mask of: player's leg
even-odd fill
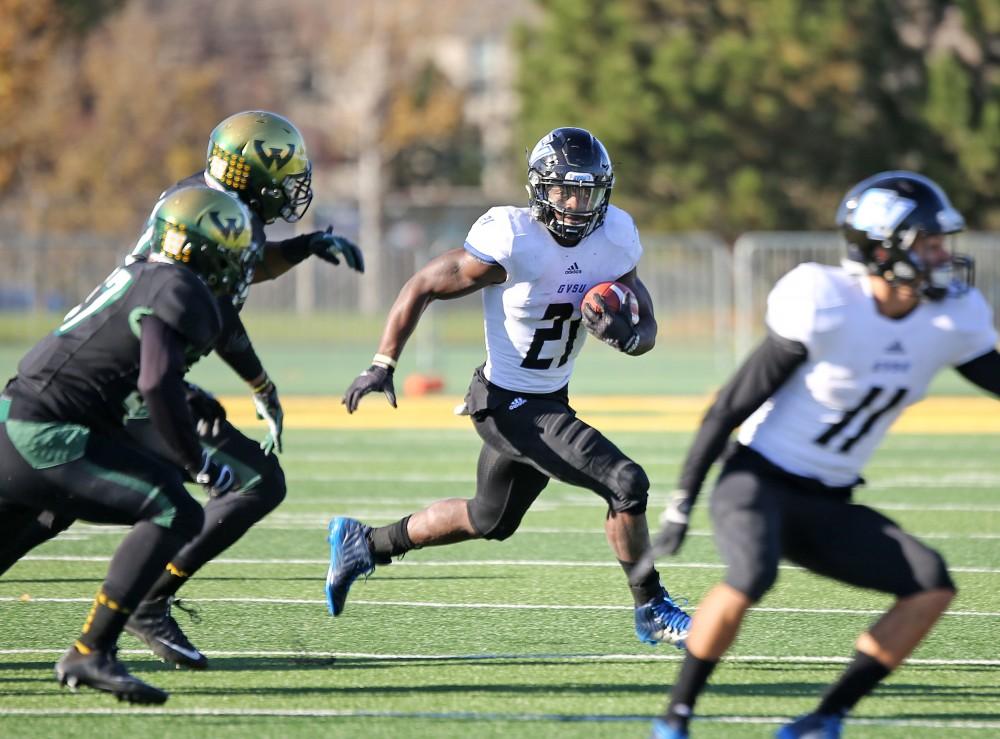
[[[3,497],[23,505],[35,505],[64,516],[97,522],[134,525],[113,554],[107,573],[79,638],[59,661],[55,671],[61,683],[72,686],[83,684],[138,702],[164,702],[167,694],[131,676],[115,658],[115,647],[126,620],[171,556],[200,528],[203,515],[201,507],[187,493],[176,470],[136,448],[125,447],[91,431],[81,454],[56,464],[43,464],[20,452],[35,425],[26,422],[8,421],[0,431],[0,459],[5,479]],[[43,442],[51,445],[59,442],[49,433]],[[18,439],[16,449],[11,437]]]
[[[810,500],[809,506],[796,506],[788,521],[789,540],[786,549],[789,559],[818,573],[855,586],[893,594],[897,599],[893,607],[857,638],[854,659],[839,679],[827,690],[815,712],[802,717],[778,733],[783,737],[798,737],[817,726],[839,726],[840,719],[868,694],[915,649],[947,608],[957,591],[941,555],[901,529],[894,521],[867,507],[829,499]],[[836,538],[821,534],[836,530]]]
[[[654,644],[665,641],[682,647],[691,620],[670,598],[655,569],[635,567],[649,545],[646,511],[649,482],[644,470],[598,431],[578,418],[561,396],[545,397],[529,397],[520,404],[498,403],[483,420],[477,420],[477,430],[487,442],[500,449],[508,449],[514,459],[531,465],[545,476],[594,491],[608,503],[608,514],[605,520],[605,531],[609,544],[626,574],[635,605],[635,625],[637,637],[647,643]]]
[[[224,422],[217,437],[201,437],[202,444],[218,462],[230,465],[239,480],[239,487],[222,496],[211,498],[205,505],[204,525],[199,533],[174,555],[129,620],[125,629],[148,645],[153,652],[168,662],[193,669],[207,668],[207,658],[190,641],[174,618],[172,611],[177,591],[202,567],[236,542],[255,524],[281,503],[286,493],[284,474],[275,455],[265,454],[258,443],[244,435],[230,423]],[[128,425],[129,434],[146,448],[165,456],[169,455],[159,435],[147,420],[131,420]]]
[[[329,609],[332,615],[339,615],[343,610],[349,588],[357,577],[370,574],[377,564],[388,564],[394,556],[400,556],[413,549],[450,544],[477,538],[504,540],[515,531],[528,508],[548,482],[548,478],[530,466],[513,460],[484,443],[477,467],[477,492],[473,499],[447,499],[436,502],[424,509],[385,526],[373,528],[351,518],[334,518],[330,523],[331,564],[328,573],[326,590]]]
[[[0,500],[0,576],[35,547],[54,537],[73,523],[73,518],[58,515],[51,511],[38,512],[32,509],[19,509]],[[25,510],[30,512],[22,515]]]
[[[742,449],[726,463],[710,500],[715,542],[727,567],[724,580],[713,588],[700,604],[693,619],[687,642],[687,653],[673,688],[667,710],[657,723],[665,735],[684,736],[696,702],[715,667],[736,637],[747,609],[767,592],[776,580],[781,553],[781,500],[778,490],[787,484],[767,474],[752,453]]]

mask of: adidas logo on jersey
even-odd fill
[[[905,349],[902,344],[900,340],[896,340],[884,349],[885,353],[905,354]]]
[[[508,410],[512,411],[524,405],[527,401],[522,397],[517,397],[508,405]]]
[[[582,270],[581,270],[576,262],[574,262],[566,269],[564,274],[582,274]]]

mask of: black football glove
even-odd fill
[[[238,485],[238,481],[231,467],[227,464],[220,464],[214,461],[208,451],[203,450],[201,469],[187,468],[188,473],[193,481],[203,486],[210,497],[218,497],[231,491]]]
[[[652,549],[654,557],[662,555],[672,555],[678,552],[682,545],[687,533],[690,515],[694,500],[690,493],[684,490],[675,490],[671,495],[666,507],[660,518],[661,528],[653,540]]]
[[[649,575],[655,565],[655,560],[661,556],[676,554],[680,549],[687,534],[691,509],[694,503],[694,497],[686,490],[675,490],[670,496],[666,508],[660,517],[661,528],[652,541],[650,549],[642,555],[630,575],[639,578]]]
[[[393,382],[394,368],[373,364],[356,378],[349,387],[342,399],[342,403],[346,406],[348,413],[353,413],[357,408],[361,398],[368,393],[379,390],[383,391],[388,401],[393,408],[397,408],[396,397]]]
[[[214,438],[220,434],[223,423],[226,419],[226,411],[216,398],[209,392],[191,383],[186,383],[186,398],[191,414],[195,421],[198,435],[202,437]]]
[[[631,320],[631,304],[632,297],[629,293],[618,311],[611,311],[601,295],[595,295],[593,299],[602,310],[596,311],[588,304],[584,304],[582,311],[584,324],[587,330],[596,337],[618,350],[628,354],[634,352],[640,341],[639,334]]]
[[[282,449],[283,411],[275,385],[268,377],[264,382],[253,390],[252,397],[258,419],[265,421],[268,427],[268,433],[261,445],[266,455],[274,451],[280,453]]]
[[[310,253],[322,259],[338,266],[342,257],[348,267],[360,273],[364,273],[364,259],[360,248],[347,238],[332,233],[332,226],[328,226],[325,231],[317,231],[310,236],[308,246]]]

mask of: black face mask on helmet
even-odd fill
[[[974,283],[974,260],[966,255],[952,254],[949,261],[936,265],[925,264],[913,247],[920,235],[952,235],[965,229],[964,220],[938,185],[923,175],[907,171],[888,171],[871,176],[854,186],[845,196],[838,209],[837,222],[846,240],[848,259],[865,265],[870,274],[879,275],[892,284],[916,285],[927,299],[938,300],[966,292]]]
[[[528,155],[528,194],[532,217],[544,225],[563,245],[574,246],[603,223],[614,182],[613,168],[607,151],[598,139],[584,129],[564,127],[555,129],[542,138]]]

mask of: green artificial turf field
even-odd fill
[[[130,707],[87,688],[74,695],[56,684],[51,665],[76,636],[123,529],[79,524],[0,577],[0,737],[492,737],[645,737],[678,667],[679,651],[642,645],[634,638],[629,593],[602,534],[603,506],[598,497],[557,483],[549,486],[512,539],[416,551],[354,586],[344,615],[328,617],[323,592],[327,555],[324,527],[332,515],[350,514],[375,525],[390,522],[438,498],[471,495],[479,441],[472,430],[291,430],[284,441],[289,493],[283,505],[191,581],[181,595],[199,610],[200,622],[175,614],[191,639],[209,655],[211,670],[199,673],[169,669],[127,634],[121,639],[122,659],[137,675],[172,693],[163,708]],[[1000,736],[1000,520],[998,436],[898,435],[889,439],[866,471],[871,485],[859,495],[944,551],[961,590],[951,610],[911,661],[859,707],[846,737]],[[772,592],[749,617],[742,635],[699,705],[694,737],[769,737],[783,717],[805,712],[851,654],[853,638],[889,601],[883,596],[849,589],[787,567]],[[695,604],[722,574],[701,504],[682,555],[660,564],[669,589]],[[656,512],[670,488],[690,433],[608,433],[651,474]]]

